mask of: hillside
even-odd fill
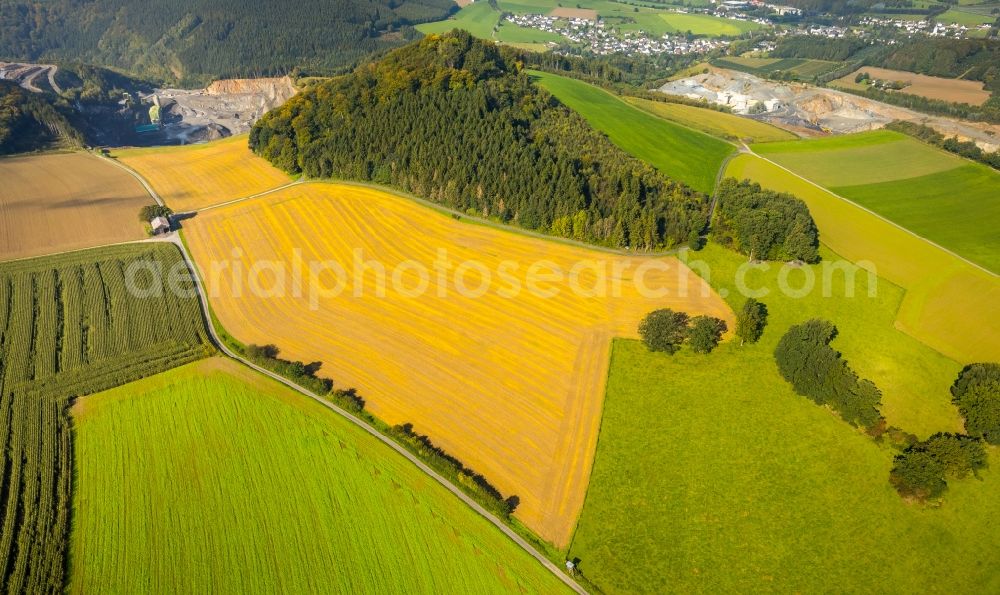
[[[41,96],[33,94],[10,82],[0,80],[0,155],[45,148],[60,144],[76,145],[81,142],[82,137],[66,117],[54,106]]]
[[[450,0],[419,0],[356,2],[348,0],[299,0],[279,3],[262,0],[184,0],[151,4],[133,0],[98,0],[82,3],[71,0],[56,0],[42,3],[19,0],[0,0],[0,55],[29,61],[78,60],[109,66],[152,77],[183,82],[208,82],[208,79],[285,72],[297,67],[324,70],[348,65],[367,54],[396,46],[417,34],[410,25],[444,18],[454,5]]]
[[[250,136],[250,148],[284,170],[317,178],[335,177],[387,184],[459,211],[550,234],[618,248],[658,249],[677,245],[705,228],[708,198],[625,153],[532,81],[512,54],[490,42],[476,40],[464,31],[441,36],[433,35],[394,52],[378,63],[365,65],[352,74],[311,87],[258,122]]]

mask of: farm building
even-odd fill
[[[165,217],[159,216],[151,219],[150,223],[153,235],[158,235],[166,233],[170,231],[170,221]]]

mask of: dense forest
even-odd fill
[[[62,112],[42,96],[28,92],[11,81],[0,81],[0,154],[5,154],[47,148],[57,144],[78,145],[82,143],[82,136]]]
[[[311,87],[258,122],[250,134],[251,148],[283,169],[313,177],[338,177],[390,185],[457,210],[547,233],[608,246],[653,249],[673,246],[697,236],[707,223],[708,198],[625,153],[530,80],[514,53],[460,31],[442,36],[431,36],[359,68],[356,72]]]
[[[211,78],[246,75],[264,75],[287,72],[296,66],[325,73],[348,65],[373,52],[394,47],[418,35],[410,25],[445,18],[456,6],[449,0],[370,0],[362,3],[350,0],[180,0],[152,3],[135,0],[51,0],[44,2],[25,0],[0,0],[0,56],[31,61],[77,60],[118,68],[140,75],[183,83],[202,83]]]

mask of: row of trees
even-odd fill
[[[664,176],[660,171],[618,149],[582,119],[531,82],[513,53],[463,32],[425,38],[353,73],[312,87],[262,118],[251,131],[250,147],[282,169],[316,178],[332,177],[365,180],[396,187],[457,210],[530,229],[607,246],[657,250],[684,242],[701,232],[707,224],[708,197]]]
[[[818,261],[818,231],[805,203],[789,194],[763,189],[759,184],[727,178],[721,182],[717,190],[717,205],[715,218],[713,222],[713,238],[721,244],[748,256],[762,260],[798,260],[810,263]]]
[[[959,141],[957,137],[946,137],[934,129],[918,123],[903,121],[894,121],[887,125],[886,128],[912,136],[918,139],[969,159],[977,161],[994,168],[1000,170],[1000,151],[985,152],[972,141]]]
[[[320,396],[329,394],[333,388],[333,383],[332,379],[316,376],[322,366],[322,362],[304,363],[300,361],[285,360],[279,357],[279,348],[273,344],[263,345],[249,344],[242,350],[247,359],[290,380]]]
[[[722,335],[727,329],[726,323],[720,319],[704,315],[691,318],[688,314],[670,309],[658,309],[648,314],[639,325],[639,333],[647,347],[654,352],[676,353],[684,342],[688,344],[695,353],[709,353],[716,347]]]
[[[824,320],[814,319],[799,325],[792,326],[780,340],[774,353],[779,371],[797,393],[808,398],[821,405],[828,405],[846,421],[861,428],[871,428],[880,423],[881,392],[871,381],[859,378],[837,351],[830,347],[830,342],[836,337],[837,329],[832,323]]]

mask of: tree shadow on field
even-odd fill
[[[183,229],[183,221],[196,217],[198,213],[194,211],[185,212],[175,213],[170,217],[173,230],[174,229]]]

